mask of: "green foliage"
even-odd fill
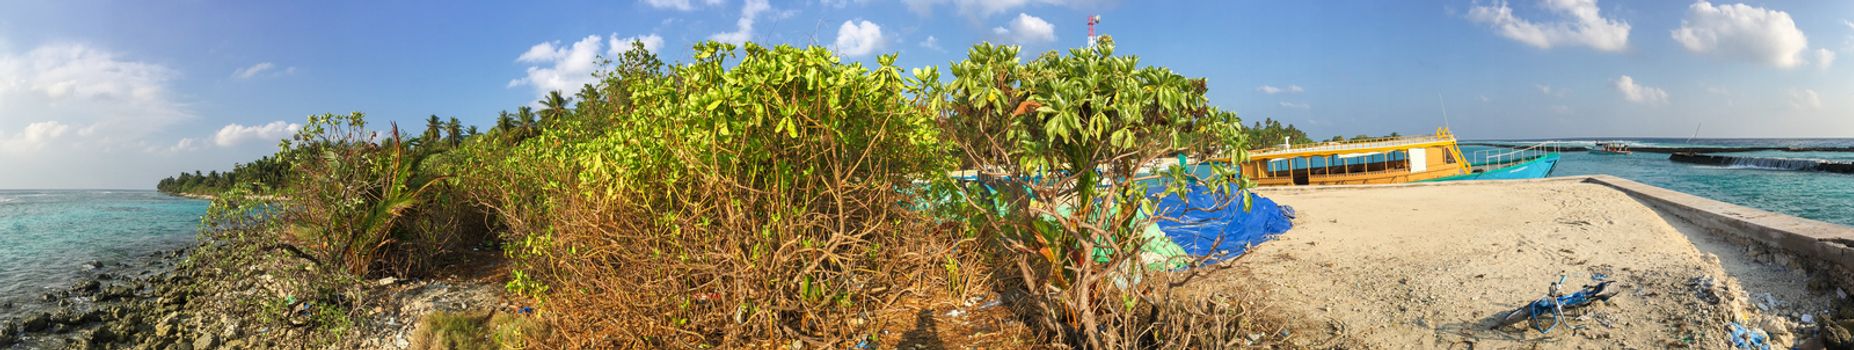
[[[418,350],[461,350],[522,349],[529,348],[529,337],[543,335],[545,331],[531,319],[495,312],[458,312],[436,311],[422,317],[410,337],[409,349]]]
[[[1151,328],[1131,318],[1115,318],[1139,303],[1160,297],[1163,288],[1141,283],[1145,263],[1138,254],[1145,241],[1139,232],[1156,221],[1155,201],[1141,177],[1164,178],[1166,196],[1180,193],[1194,185],[1218,191],[1231,199],[1231,190],[1245,187],[1230,163],[1203,163],[1215,176],[1195,177],[1182,166],[1152,167],[1158,159],[1184,154],[1202,159],[1214,156],[1243,157],[1245,136],[1235,115],[1208,107],[1204,80],[1187,78],[1162,68],[1139,67],[1136,57],[1114,55],[1114,41],[1104,37],[1095,48],[1071,50],[1067,55],[1046,54],[1027,64],[1016,63],[1017,47],[982,44],[970,49],[967,60],[951,65],[956,78],[947,88],[929,87],[925,91],[945,91],[950,115],[941,121],[984,186],[950,184],[941,186],[959,191],[945,197],[965,199],[963,215],[974,231],[987,233],[1000,246],[999,258],[1018,268],[1047,330],[1091,348],[1135,346]]]
[[[254,183],[267,188],[281,187],[289,172],[288,164],[274,156],[267,156],[251,162],[235,164],[232,171],[223,173],[216,171],[203,174],[198,171],[190,173],[182,173],[176,176],[162,179],[156,185],[157,190],[166,193],[174,194],[213,195],[245,183]]]
[[[1266,118],[1262,121],[1254,122],[1245,132],[1248,140],[1254,143],[1256,147],[1273,147],[1285,142],[1292,144],[1302,144],[1314,142],[1305,132],[1290,124],[1285,125],[1270,118]]]
[[[424,155],[413,151],[400,136],[396,126],[384,138],[366,129],[364,116],[359,112],[346,115],[327,114],[311,117],[293,138],[284,142],[282,153],[294,155],[291,159],[295,175],[286,194],[292,201],[286,215],[296,231],[305,233],[312,239],[307,243],[322,264],[338,267],[353,274],[364,276],[378,263],[380,252],[396,242],[397,224],[407,209],[418,205],[425,190],[440,178],[419,177],[412,169]]]
[[[887,55],[875,67],[843,63],[826,49],[707,43],[696,46],[695,61],[658,72],[654,56],[627,53],[599,85],[582,91],[579,109],[559,108],[555,94],[543,100],[541,132],[511,148],[485,172],[465,174],[465,182],[498,188],[491,201],[516,235],[505,248],[517,263],[509,289],[525,295],[547,295],[545,312],[568,338],[618,339],[618,343],[576,344],[583,346],[653,347],[698,344],[739,344],[744,339],[776,339],[796,335],[842,341],[867,330],[847,325],[848,317],[865,313],[885,299],[875,291],[901,289],[890,276],[912,270],[894,250],[927,240],[902,235],[923,231],[899,189],[946,170],[948,163],[929,109],[923,108]],[[924,269],[933,267],[931,259],[914,257]]]

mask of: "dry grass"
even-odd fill
[[[554,223],[556,239],[565,242],[593,242],[567,249],[546,279],[552,289],[543,315],[563,334],[566,347],[672,348],[797,342],[830,347],[849,346],[875,333],[874,316],[895,307],[901,298],[936,288],[970,288],[974,285],[948,282],[945,259],[954,256],[952,234],[895,205],[901,198],[892,190],[870,186],[848,186],[822,191],[814,198],[788,198],[786,194],[750,191],[719,178],[717,182],[692,195],[687,212],[668,215],[639,212],[642,208],[594,202],[573,202],[559,217],[569,219]],[[793,212],[792,202],[819,204],[811,212]]]

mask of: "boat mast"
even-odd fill
[[[1446,107],[1446,103],[1441,93],[1438,92],[1438,100],[1441,106],[1443,114],[1444,120],[1445,128],[1452,129],[1449,122],[1449,119]]]

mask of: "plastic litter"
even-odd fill
[[[1734,349],[1770,350],[1767,333],[1760,329],[1750,328],[1744,326],[1736,322],[1732,322],[1728,324],[1731,337],[1731,341]]]

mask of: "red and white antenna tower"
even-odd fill
[[[1095,30],[1095,25],[1099,24],[1101,19],[1100,15],[1092,15],[1087,18],[1088,30],[1087,42],[1088,47],[1094,47],[1096,44],[1097,38]]]

